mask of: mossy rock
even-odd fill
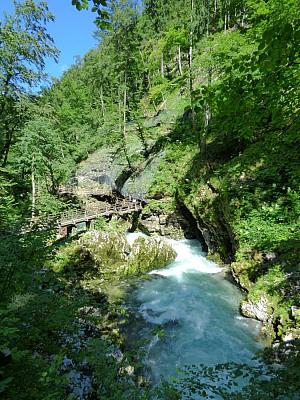
[[[242,261],[238,261],[231,263],[231,271],[234,278],[239,285],[246,290],[249,291],[250,289],[253,285],[253,283],[250,278],[250,275],[253,276],[253,271],[254,271],[256,267],[256,263],[251,260],[240,260]]]
[[[133,244],[131,249],[124,234],[107,232],[91,231],[81,237],[79,242],[83,252],[89,252],[92,259],[96,267],[100,273],[109,276],[116,275],[120,276],[130,275],[134,275],[147,272],[157,268],[163,268],[176,258],[176,253],[172,247],[165,240],[157,238],[138,238]]]
[[[157,268],[163,268],[176,259],[176,251],[165,240],[158,238],[146,238],[140,237],[134,241],[132,247],[130,256],[128,259],[126,274],[136,274],[150,271]]]
[[[82,248],[89,251],[98,269],[103,273],[121,273],[125,268],[126,262],[130,251],[130,247],[124,234],[118,233],[110,233],[106,232],[90,231],[80,239],[80,244]]]

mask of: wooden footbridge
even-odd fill
[[[78,225],[78,224],[85,223],[86,229],[89,229],[92,221],[101,216],[123,215],[128,214],[142,210],[143,206],[143,202],[137,199],[125,198],[123,199],[117,199],[113,204],[103,203],[96,206],[85,208],[87,209],[74,210],[70,210],[62,213],[57,221],[60,235],[63,236],[69,235],[72,231],[72,229]]]

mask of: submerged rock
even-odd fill
[[[91,377],[84,374],[80,372],[75,370],[71,370],[68,375],[69,385],[69,389],[72,394],[74,399],[81,400],[83,400],[88,399],[89,395],[90,390],[91,392],[92,386],[92,381]]]

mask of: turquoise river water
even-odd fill
[[[177,254],[177,259],[165,269],[152,271],[152,279],[141,281],[132,293],[129,306],[137,319],[130,324],[130,334],[133,343],[141,343],[144,355],[143,361],[150,379],[155,383],[172,376],[176,375],[178,369],[187,365],[198,364],[213,365],[232,361],[240,363],[250,363],[253,356],[262,346],[257,340],[260,327],[259,322],[242,317],[239,313],[239,304],[242,298],[242,294],[239,289],[225,278],[221,267],[206,259],[198,240],[169,240]],[[137,234],[129,234],[128,239],[130,243],[136,238]]]

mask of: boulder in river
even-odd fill
[[[176,258],[176,252],[168,242],[161,238],[148,238],[140,237],[134,241],[131,247],[127,241],[126,236],[121,233],[91,231],[80,238],[80,244],[82,249],[89,252],[99,272],[104,274],[133,275],[148,272],[154,269],[163,268]]]
[[[117,273],[123,271],[130,251],[130,247],[124,234],[119,233],[101,232],[93,230],[87,233],[80,239],[80,243],[83,248],[89,251],[97,267],[99,268],[100,272],[106,273],[110,272]]]
[[[273,310],[270,304],[267,299],[263,294],[260,298],[255,301],[249,299],[246,301],[242,302],[241,307],[241,311],[243,315],[247,317],[254,318],[263,322],[267,322],[271,321],[273,312]]]
[[[168,242],[161,238],[148,238],[140,237],[135,240],[132,246],[130,255],[128,259],[127,270],[127,274],[134,274],[144,272],[148,272],[154,269],[163,268],[176,259],[176,252]]]

